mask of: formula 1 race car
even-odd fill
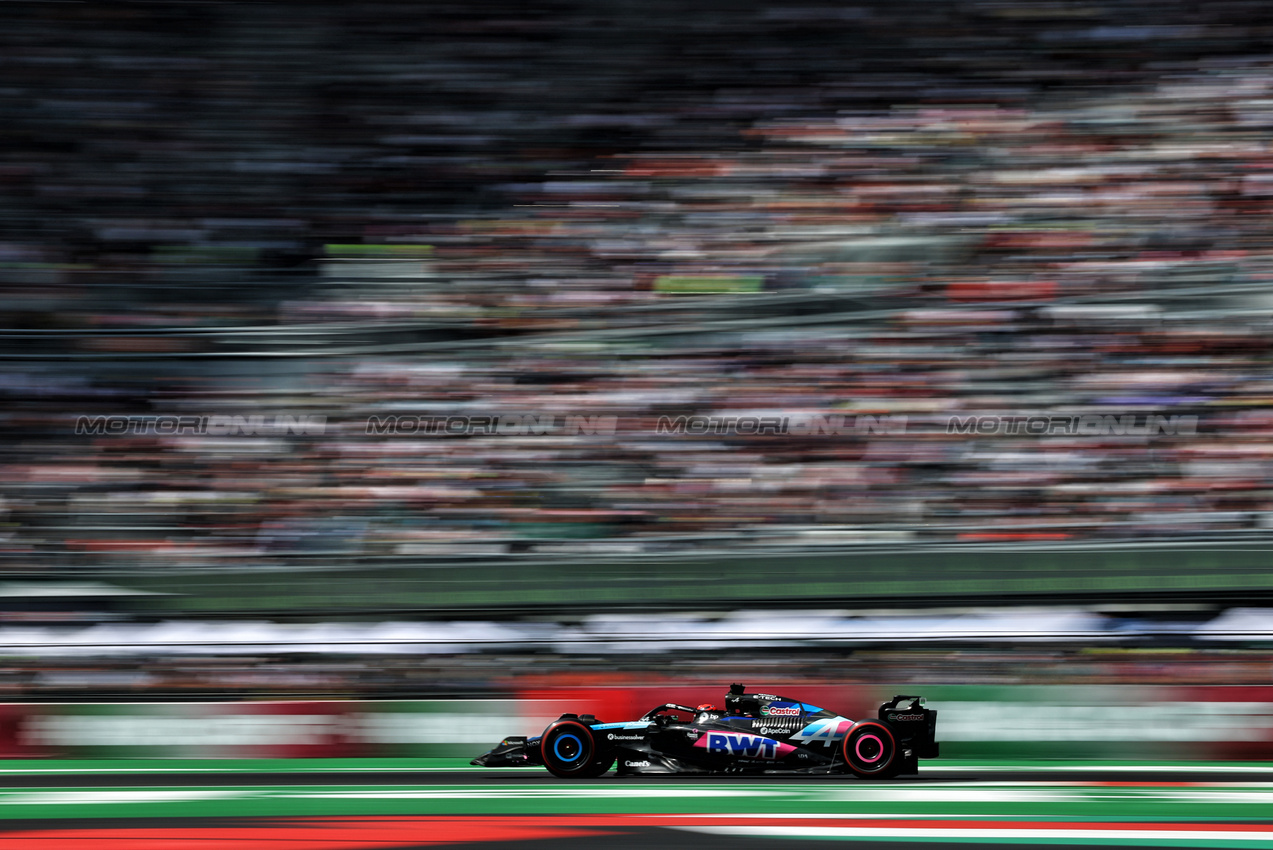
[[[709,703],[696,708],[670,703],[656,707],[634,722],[603,722],[591,715],[563,714],[537,737],[507,737],[495,748],[470,762],[485,767],[541,766],[561,778],[594,778],[605,774],[617,761],[616,775],[651,774],[742,774],[753,773],[854,774],[860,778],[878,779],[917,773],[919,758],[938,758],[939,746],[935,740],[936,710],[925,708],[921,697],[898,695],[878,708],[878,717],[854,721],[828,710],[774,694],[746,693],[742,684],[733,684],[722,709]]]

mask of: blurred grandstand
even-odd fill
[[[1267,4],[913,2],[839,4],[621,2],[545,4],[225,3],[5,4],[18,14],[0,31],[0,397],[0,569],[14,582],[115,582],[119,592],[65,592],[63,605],[3,603],[7,621],[258,616],[337,619],[696,605],[747,605],[1184,599],[1223,606],[1269,598],[1264,552],[1272,528],[1273,156],[1273,11]],[[896,427],[827,433],[666,432],[676,417],[891,421]],[[527,417],[587,423],[580,429],[391,431],[368,424],[395,417],[444,422]],[[973,417],[1119,422],[1103,432],[951,429]],[[182,426],[182,418],[264,418],[255,431]],[[1151,416],[1187,418],[1196,428],[1136,430]]]

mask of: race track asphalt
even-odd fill
[[[0,788],[97,788],[155,786],[180,787],[225,787],[258,786],[273,776],[289,785],[340,786],[481,786],[509,783],[530,787],[595,786],[613,783],[624,785],[657,785],[687,781],[685,776],[616,776],[613,772],[600,779],[569,783],[554,777],[541,768],[495,769],[438,768],[377,770],[373,767],[356,770],[294,770],[264,773],[260,771],[216,767],[206,770],[177,770],[121,768],[117,771],[64,771],[41,773],[5,773],[0,761]],[[1273,783],[1273,763],[1241,764],[1103,764],[1092,762],[1069,763],[1059,760],[1055,766],[993,764],[946,766],[926,762],[919,775],[878,782],[843,776],[809,776],[789,775],[692,777],[693,781],[732,785],[763,781],[786,784],[853,784],[885,787],[967,782],[1028,783],[1067,781],[1089,783]]]
[[[557,780],[540,769],[494,770],[471,768],[461,759],[415,761],[363,760],[309,762],[183,761],[0,762],[0,850],[359,850],[481,845],[486,848],[661,848],[767,850],[829,840],[849,841],[855,848],[934,848],[938,846],[1231,847],[1273,847],[1273,763],[925,762],[922,775],[877,783],[842,777],[605,777],[584,782]]]

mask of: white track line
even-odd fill
[[[101,789],[97,790],[73,791],[54,790],[46,791],[30,791],[7,795],[0,799],[0,805],[75,805],[165,803],[220,799],[251,796],[250,792],[246,792],[242,789]]]
[[[1137,843],[1149,841],[1175,841],[1195,843],[1226,842],[1258,842],[1267,847],[1273,845],[1273,828],[1248,831],[1226,830],[1055,828],[1004,827],[996,828],[863,827],[781,826],[723,826],[674,826],[673,829],[717,835],[814,839],[839,838],[922,839],[970,841],[992,839],[1015,839],[1025,841],[1085,841],[1097,840],[1118,843]]]
[[[931,773],[959,773],[980,771],[989,772],[1157,772],[1273,773],[1273,763],[1236,765],[1188,764],[1190,763],[1145,765],[1125,764],[1072,764],[1061,763],[1054,765],[921,765],[920,775]]]
[[[249,773],[284,776],[296,773],[337,773],[342,772],[359,773],[400,772],[404,773],[425,772],[472,773],[489,771],[489,768],[471,767],[347,767],[316,766],[279,769],[265,769],[249,767],[223,767],[191,768],[169,767],[128,768],[120,767],[68,768],[0,768],[0,775],[85,774],[121,774],[136,773],[147,774],[190,773],[194,774],[229,773]]]

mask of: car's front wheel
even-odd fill
[[[897,775],[901,765],[896,738],[891,728],[883,722],[874,720],[863,720],[853,725],[843,739],[842,754],[850,770],[860,778],[890,778]]]
[[[575,775],[581,778],[596,778],[602,776],[610,770],[615,761],[615,757],[598,756],[591,763],[587,769]]]
[[[614,755],[601,752],[590,728],[579,720],[562,719],[553,723],[545,731],[540,742],[543,764],[553,775],[563,778],[594,778],[600,776],[610,769],[614,761]]]

